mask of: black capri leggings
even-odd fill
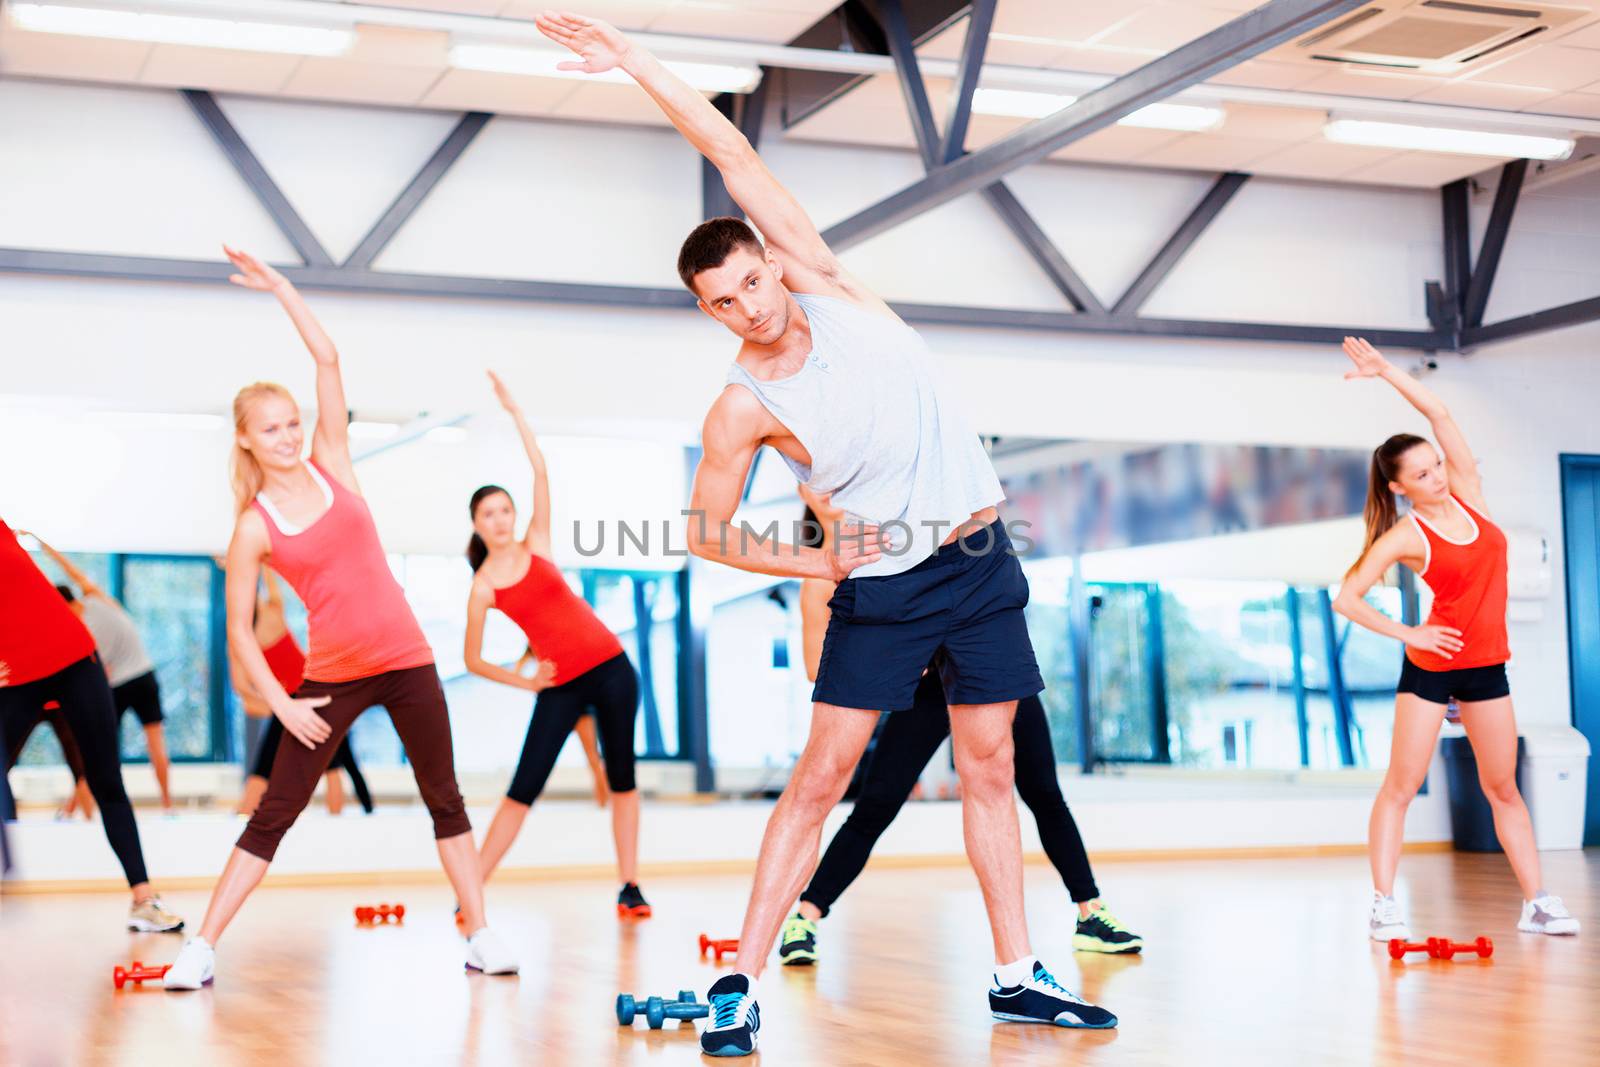
[[[118,719],[107,678],[98,656],[89,656],[48,677],[18,685],[0,687],[0,729],[4,735],[0,746],[10,753],[20,753],[20,745],[12,742],[35,724],[44,703],[56,701],[81,754],[85,778],[100,809],[100,817],[108,841],[119,860],[131,887],[148,881],[133,809],[121,778]]]
[[[543,790],[559,754],[581,715],[593,709],[608,784],[613,794],[635,790],[634,732],[639,699],[638,677],[624,652],[563,683],[538,692],[520,759],[506,795],[513,801],[531,806]]]
[[[825,917],[831,906],[862,871],[877,840],[896,817],[926,765],[950,731],[949,713],[938,672],[931,668],[918,685],[912,709],[890,712],[868,765],[854,808],[830,843],[801,899],[815,905]],[[1061,793],[1046,713],[1037,695],[1020,700],[1013,725],[1016,790],[1034,816],[1043,847],[1075,902],[1094,900],[1099,894],[1081,835]]]
[[[347,736],[340,742],[328,769],[341,768],[347,772],[351,780],[353,790],[364,811],[370,815],[374,809],[374,804],[367,784],[357,764]],[[281,722],[276,715],[272,715],[258,747],[255,760],[250,773],[255,776],[270,780],[271,771],[279,746],[286,732]]]

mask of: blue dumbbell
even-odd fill
[[[659,996],[637,997],[626,994],[619,994],[616,1004],[616,1012],[620,1025],[630,1026],[639,1013],[639,1000],[643,1001],[646,1020],[650,1029],[660,1030],[667,1019],[688,1020],[709,1017],[709,1006],[697,1002],[694,992],[681,989],[676,1000],[668,1001]]]

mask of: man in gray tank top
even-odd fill
[[[742,340],[727,385],[706,416],[691,503],[688,548],[700,557],[766,575],[837,581],[816,683],[811,735],[765,830],[735,970],[710,988],[712,1019],[701,1040],[711,1056],[753,1053],[760,1019],[755,986],[783,922],[816,862],[822,821],[841,797],[883,710],[909,709],[920,675],[936,651],[948,703],[955,762],[962,781],[967,850],[983,890],[997,961],[989,1004],[997,1019],[1102,1028],[1116,1025],[1116,1017],[1069,994],[1031,954],[1024,914],[1019,830],[1013,792],[1012,721],[1018,700],[1043,689],[1023,616],[1028,584],[995,509],[1004,494],[980,442],[938,381],[923,339],[843,267],[793,196],[773,176],[745,137],[704,97],[606,22],[550,12],[537,19],[541,31],[582,58],[572,66],[594,74],[619,68],[636,81],[686,139],[718,169],[728,191],[765,238],[764,242],[740,219],[716,218],[696,228],[682,244],[677,270],[702,310]],[[804,483],[845,511],[852,523],[824,549],[750,536],[732,524],[754,455],[763,444],[776,450]]]

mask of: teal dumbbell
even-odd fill
[[[639,1002],[643,1001],[643,1013],[650,1029],[660,1030],[667,1019],[690,1020],[709,1017],[709,1006],[697,1002],[695,994],[688,990],[680,990],[677,999],[670,1001],[658,996],[637,997],[627,994],[619,994],[616,1003],[616,1013],[620,1025],[630,1026],[639,1013]]]

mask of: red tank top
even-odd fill
[[[271,566],[289,583],[308,610],[308,652],[304,671],[306,680],[341,683],[391,671],[433,664],[434,656],[389,566],[366,502],[313,463],[312,470],[331,490],[332,504],[315,522],[297,534],[285,534],[259,498],[251,503],[261,514],[269,531]]]
[[[4,591],[0,607],[0,660],[10,672],[4,684],[14,686],[46,677],[96,653],[94,638],[17,540],[14,531],[0,519],[0,591]]]
[[[623,649],[617,638],[601,621],[585,601],[574,593],[556,566],[541,556],[530,554],[530,566],[522,579],[510,586],[494,590],[494,606],[514,621],[526,635],[530,647],[541,660],[553,661],[555,670],[554,685],[567,682],[621,653]]]
[[[1464,648],[1451,659],[1407,647],[1406,654],[1414,666],[1431,671],[1459,670],[1505,663],[1510,657],[1506,619],[1508,593],[1507,580],[1507,538],[1496,525],[1452,496],[1476,527],[1476,536],[1465,544],[1449,540],[1436,531],[1426,520],[1414,512],[1410,515],[1427,545],[1424,569],[1419,575],[1434,593],[1428,623],[1460,630]]]
[[[269,647],[262,647],[263,654],[274,676],[288,694],[293,695],[304,680],[306,658],[290,631],[286,633]]]

